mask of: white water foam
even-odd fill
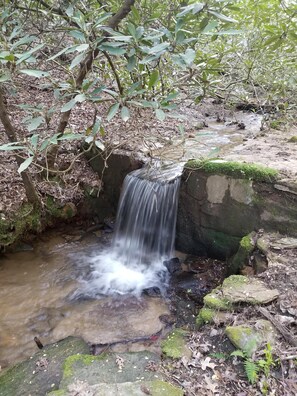
[[[110,248],[90,259],[92,271],[83,293],[90,296],[117,294],[121,295],[130,293],[139,297],[143,290],[151,287],[159,288],[160,292],[164,295],[168,281],[168,274],[163,262],[172,257],[174,246],[177,208],[180,179],[175,168],[173,173],[168,167],[163,171],[159,170],[142,168],[129,174],[125,179],[120,200],[117,216],[115,234]]]

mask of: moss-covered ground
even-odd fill
[[[262,182],[272,182],[276,180],[278,175],[278,171],[274,169],[260,165],[254,164],[237,162],[220,160],[189,160],[185,166],[186,169],[201,170],[211,174],[218,174],[230,176],[236,178],[247,179]]]

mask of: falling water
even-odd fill
[[[181,168],[143,168],[135,171],[126,176],[123,186],[116,221],[115,235],[110,250],[103,252],[92,259],[92,274],[91,279],[88,283],[88,289],[93,295],[104,294],[122,294],[131,293],[139,296],[145,288],[158,287],[163,294],[167,283],[167,270],[163,264],[164,260],[171,258],[173,253],[175,236],[175,229]]]

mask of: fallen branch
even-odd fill
[[[260,312],[265,318],[269,320],[282,335],[287,342],[291,345],[295,347],[297,347],[297,340],[291,332],[284,326],[272,316],[266,308],[262,307],[257,307],[258,312]]]

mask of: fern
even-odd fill
[[[248,380],[251,384],[254,384],[256,381],[258,377],[258,373],[259,369],[258,365],[250,359],[245,359],[244,364],[245,372],[247,376]]]

